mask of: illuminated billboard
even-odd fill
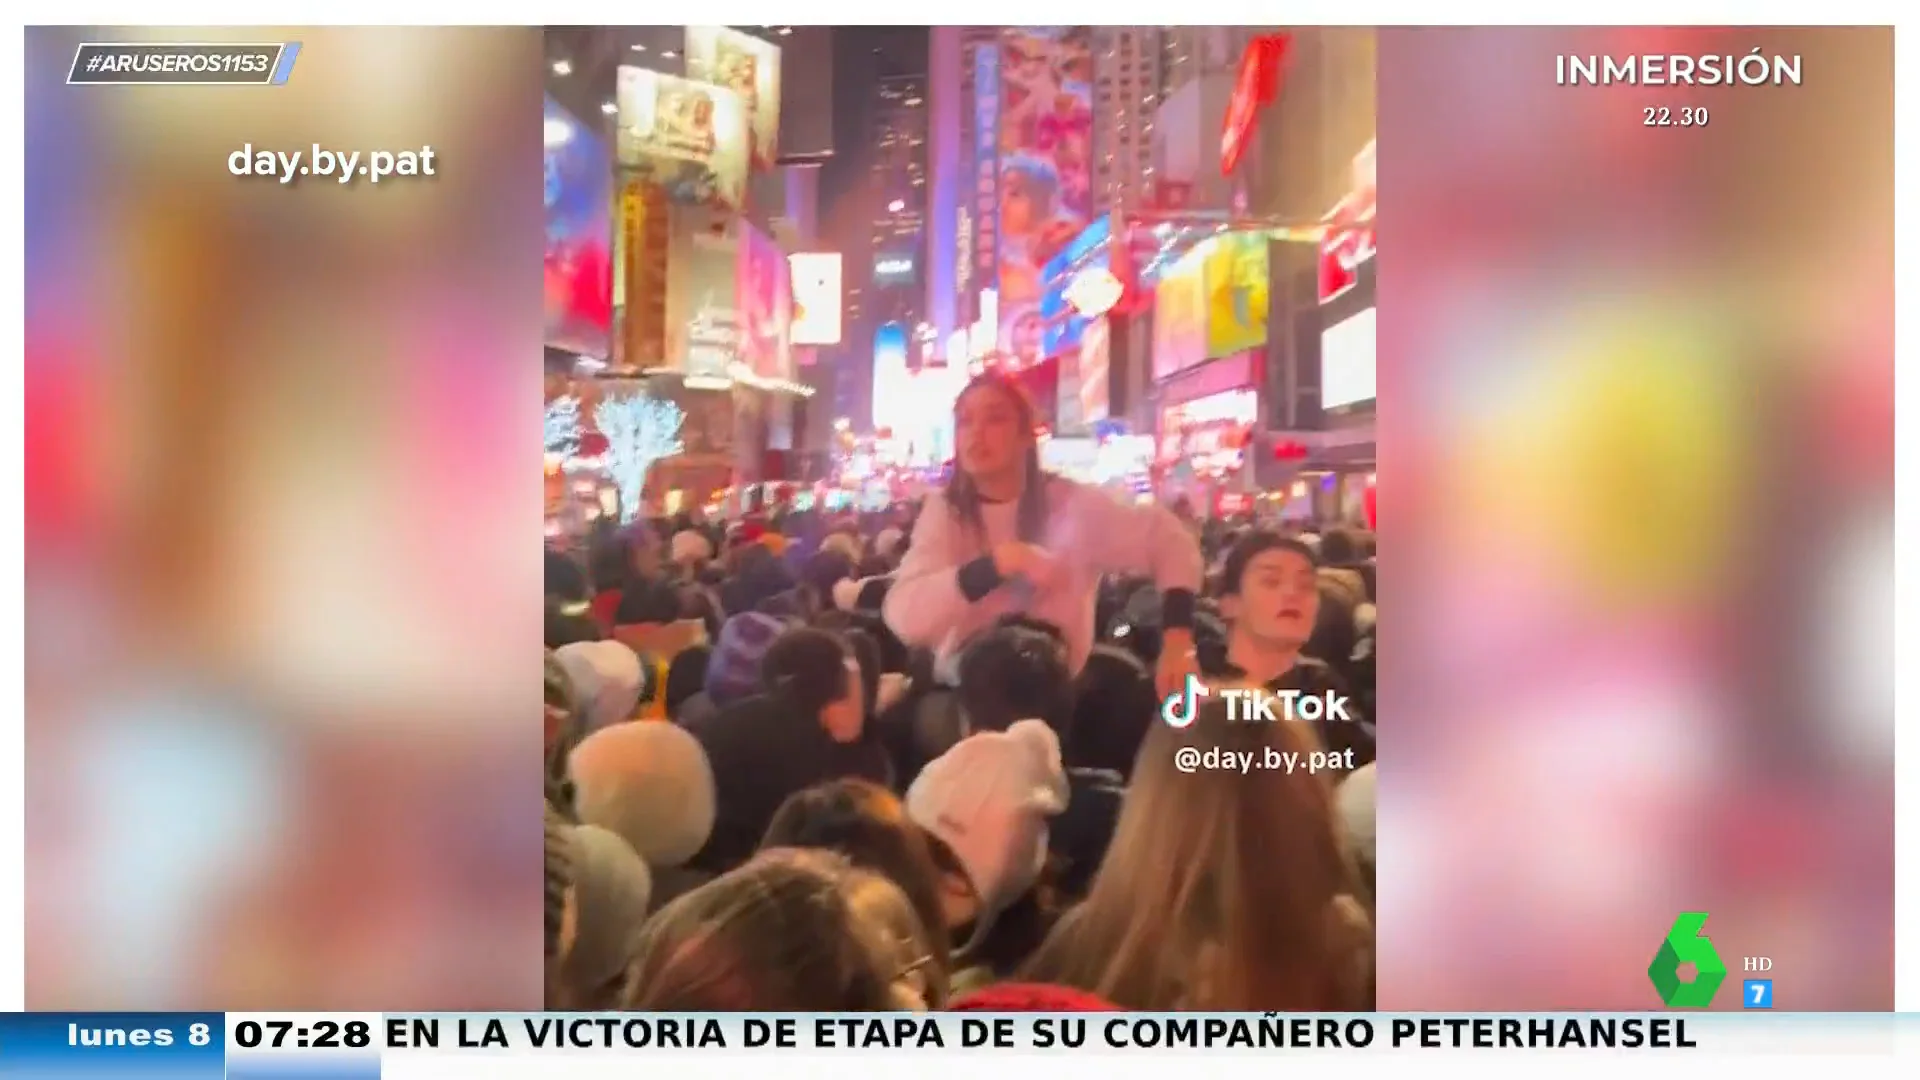
[[[1206,358],[1217,358],[1266,345],[1268,330],[1269,246],[1265,233],[1229,232],[1206,241],[1203,262],[1204,287],[1207,295],[1206,330]]]
[[[1326,230],[1320,248],[1320,302],[1326,303],[1359,284],[1361,269],[1375,256],[1376,164],[1376,145],[1371,139],[1354,159],[1352,166],[1353,188],[1326,216]]]
[[[772,168],[778,156],[780,109],[781,50],[776,45],[753,36],[723,27],[693,26],[686,30],[686,69],[691,79],[723,87],[738,94],[744,104],[751,136],[750,159],[753,168]]]
[[[810,346],[839,344],[842,338],[843,299],[842,262],[839,253],[795,253],[788,256],[792,285],[793,308],[791,337],[793,345]]]
[[[737,208],[743,204],[750,152],[750,137],[745,102],[730,89],[624,65],[618,69],[615,101],[618,120],[618,157],[621,165],[638,171],[665,189],[673,201]]]
[[[1046,266],[1086,228],[1092,216],[1092,57],[1089,27],[1021,27],[1004,30],[1001,37],[998,166],[998,277],[1003,347],[1030,363],[1044,354],[1044,323],[1040,310]]]
[[[970,155],[973,163],[972,190],[974,233],[972,249],[968,254],[973,260],[974,274],[984,285],[997,291],[998,211],[998,125],[1000,94],[999,53],[997,45],[986,44],[979,47],[975,56],[975,140]],[[997,320],[993,329],[997,341]]]
[[[740,318],[740,358],[760,380],[790,381],[794,374],[790,338],[792,300],[787,255],[772,238],[750,225],[740,224],[735,299]]]
[[[1205,361],[1207,340],[1206,323],[1207,300],[1204,288],[1204,252],[1196,247],[1162,272],[1155,284],[1152,345],[1152,372],[1155,379],[1162,379]]]
[[[1324,409],[1335,409],[1374,401],[1376,397],[1376,313],[1374,308],[1367,308],[1355,315],[1326,329],[1322,334],[1321,355],[1321,402]]]
[[[603,359],[608,356],[612,309],[611,227],[612,169],[604,143],[549,98],[545,103],[544,203],[545,215],[544,288],[544,343],[571,352]]]
[[[872,387],[873,415],[872,422],[875,430],[890,427],[897,408],[910,394],[912,381],[907,366],[909,336],[904,325],[890,321],[877,330],[874,343]]]
[[[704,379],[727,379],[733,365],[741,359],[741,314],[737,299],[740,255],[735,237],[718,236],[702,231],[687,231],[674,235],[669,243],[675,272],[665,276],[664,332],[666,348],[662,366],[678,368],[683,376]]]
[[[1046,323],[1043,339],[1044,356],[1054,356],[1077,345],[1088,320],[1074,311],[1067,296],[1077,276],[1071,271],[1077,261],[1091,257],[1098,249],[1104,249],[1111,241],[1111,215],[1103,215],[1094,221],[1048,262],[1044,272],[1045,288],[1039,303],[1039,311]],[[1090,264],[1095,261],[1104,266],[1106,259],[1089,260]]]

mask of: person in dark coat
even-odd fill
[[[803,626],[782,633],[759,663],[762,692],[724,706],[710,716],[686,719],[683,726],[700,742],[712,767],[716,792],[716,821],[708,842],[689,864],[710,874],[724,873],[745,861],[758,846],[778,808],[795,792],[846,776],[886,785],[891,780],[886,754],[867,734],[864,678],[857,655],[842,635]]]
[[[1256,530],[1240,540],[1226,558],[1221,577],[1221,610],[1230,622],[1226,655],[1208,674],[1241,680],[1274,692],[1293,691],[1311,695],[1331,695],[1345,705],[1347,718],[1309,719],[1321,746],[1335,753],[1351,752],[1351,768],[1374,761],[1375,737],[1371,717],[1365,714],[1362,703],[1335,668],[1305,651],[1320,620],[1321,591],[1316,555],[1304,542],[1272,532]]]

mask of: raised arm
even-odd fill
[[[1150,575],[1163,596],[1163,624],[1171,629],[1191,626],[1194,602],[1203,581],[1204,565],[1198,540],[1179,518],[1157,504],[1138,505],[1121,502],[1100,489],[1081,487],[1076,491],[1072,549],[1085,552],[1091,564],[1104,573]]]

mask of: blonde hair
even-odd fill
[[[1232,723],[1217,698],[1186,729],[1155,724],[1141,748],[1108,852],[1084,903],[1066,916],[1033,957],[1022,977],[1085,989],[1126,1008],[1224,1011],[1363,1010],[1371,1007],[1372,932],[1352,900],[1362,890],[1336,824],[1330,791],[1323,777],[1304,768],[1180,771],[1175,757],[1217,748],[1265,760],[1269,751],[1309,755],[1317,743],[1300,723]]]
[[[857,778],[841,778],[794,793],[777,810],[762,841],[763,848],[810,848],[832,851],[848,859],[857,868],[876,873],[900,891],[916,916],[915,924],[928,931],[925,954],[931,958],[923,974],[924,997],[934,1008],[947,997],[951,962],[941,901],[942,871],[933,854],[933,845],[940,843],[908,818],[899,798],[885,787]]]
[[[869,870],[854,867],[844,876],[842,884],[852,909],[864,928],[873,933],[885,954],[899,1000],[912,1011],[944,1009],[948,995],[948,975],[934,945],[934,939],[903,890],[892,881]]]
[[[843,857],[820,851],[771,848],[740,867],[673,901],[653,916],[643,929],[621,998],[624,1009],[647,1011],[891,1011],[912,1006],[898,986],[902,974],[881,931],[863,918],[851,897],[856,871]]]

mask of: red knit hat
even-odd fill
[[[1029,1012],[1121,1011],[1120,1007],[1092,994],[1057,985],[1012,983],[995,985],[967,994],[948,1003],[947,1010],[954,1011]]]

